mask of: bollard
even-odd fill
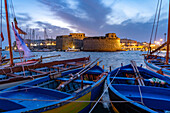
[[[123,63],[121,63],[121,66],[123,66]]]
[[[97,63],[97,66],[99,66],[99,60]]]
[[[111,66],[109,66],[109,70],[111,73]]]
[[[142,67],[144,65],[142,64],[139,66]]]

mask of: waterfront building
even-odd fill
[[[104,36],[88,37],[83,40],[83,50],[86,51],[117,51],[121,50],[120,42],[120,38],[117,37],[115,33],[108,33]]]
[[[43,50],[48,51],[46,50],[51,51],[55,51],[56,49],[56,40],[55,39],[51,39],[39,40],[35,40],[25,39],[24,41],[31,51],[45,51]],[[18,51],[17,50],[16,41],[14,41],[13,46],[14,46],[14,50]]]
[[[120,41],[121,45],[128,46],[136,46],[138,44],[137,41],[129,39],[121,39]]]
[[[56,50],[60,50],[64,51],[68,49],[68,48],[77,49],[82,49],[83,45],[83,39],[86,38],[84,33],[70,33],[70,35],[66,35],[58,36],[56,38]]]
[[[137,51],[135,50],[147,51],[148,49],[148,43],[144,42],[137,42],[137,41],[125,38],[126,39],[121,39],[120,42],[121,44],[121,48],[124,50],[130,50]]]

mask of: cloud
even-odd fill
[[[69,23],[69,27],[77,32],[85,32],[86,34],[93,35],[97,35],[98,33],[98,29],[104,24],[105,24],[106,19],[106,15],[109,13],[110,9],[111,8],[107,8],[101,4],[100,0],[84,0],[78,1],[80,0],[74,0],[76,3],[76,8],[68,7],[69,6],[69,2],[65,2],[68,0],[61,1],[63,0],[52,1],[54,0],[51,0],[49,3],[49,0],[38,0],[45,5],[47,5],[55,15],[56,17],[60,17],[64,22]]]
[[[38,26],[40,27],[35,30],[39,31],[39,34],[43,35],[44,31],[44,28],[46,28],[48,36],[50,37],[53,36],[51,37],[56,37],[58,35],[62,35],[69,34],[71,31],[70,30],[66,28],[62,28],[58,26],[51,25],[50,23],[40,22],[42,21],[38,21],[34,23],[38,25],[36,26]]]
[[[29,14],[25,13],[18,13],[16,17],[17,19],[17,21],[20,27],[23,26],[30,26],[32,24],[30,24],[32,20],[32,18]]]
[[[114,32],[120,37],[126,37],[137,40],[149,40],[151,29],[157,2],[153,1],[143,0],[116,0],[110,1],[112,0],[36,0],[42,5],[46,7],[46,10],[50,11],[50,15],[43,15],[43,19],[38,19],[33,21],[33,17],[29,18],[30,16],[26,14],[21,15],[20,18],[24,22],[28,22],[30,26],[34,26],[37,30],[43,34],[43,28],[47,27],[49,34],[54,36],[57,35],[63,35],[68,34],[71,32],[82,32],[86,33],[86,36],[94,36],[104,35],[109,32]],[[160,20],[159,26],[160,32],[159,36],[165,32],[166,32],[166,26],[165,28],[167,17],[167,2],[163,2],[162,10],[162,14]],[[29,23],[30,18],[33,24]],[[64,23],[66,24],[63,27],[61,24]],[[51,19],[52,21],[48,20]],[[59,21],[62,23],[60,24]]]

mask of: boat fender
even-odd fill
[[[158,78],[152,78],[148,80],[150,81],[150,82],[154,84],[154,83],[158,83],[163,85],[167,83],[165,81]]]

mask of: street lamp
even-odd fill
[[[158,41],[154,41],[155,45],[157,42]]]
[[[160,42],[161,45],[163,40],[163,39],[161,37]]]
[[[160,42],[158,41],[155,43],[158,45],[160,45]]]

